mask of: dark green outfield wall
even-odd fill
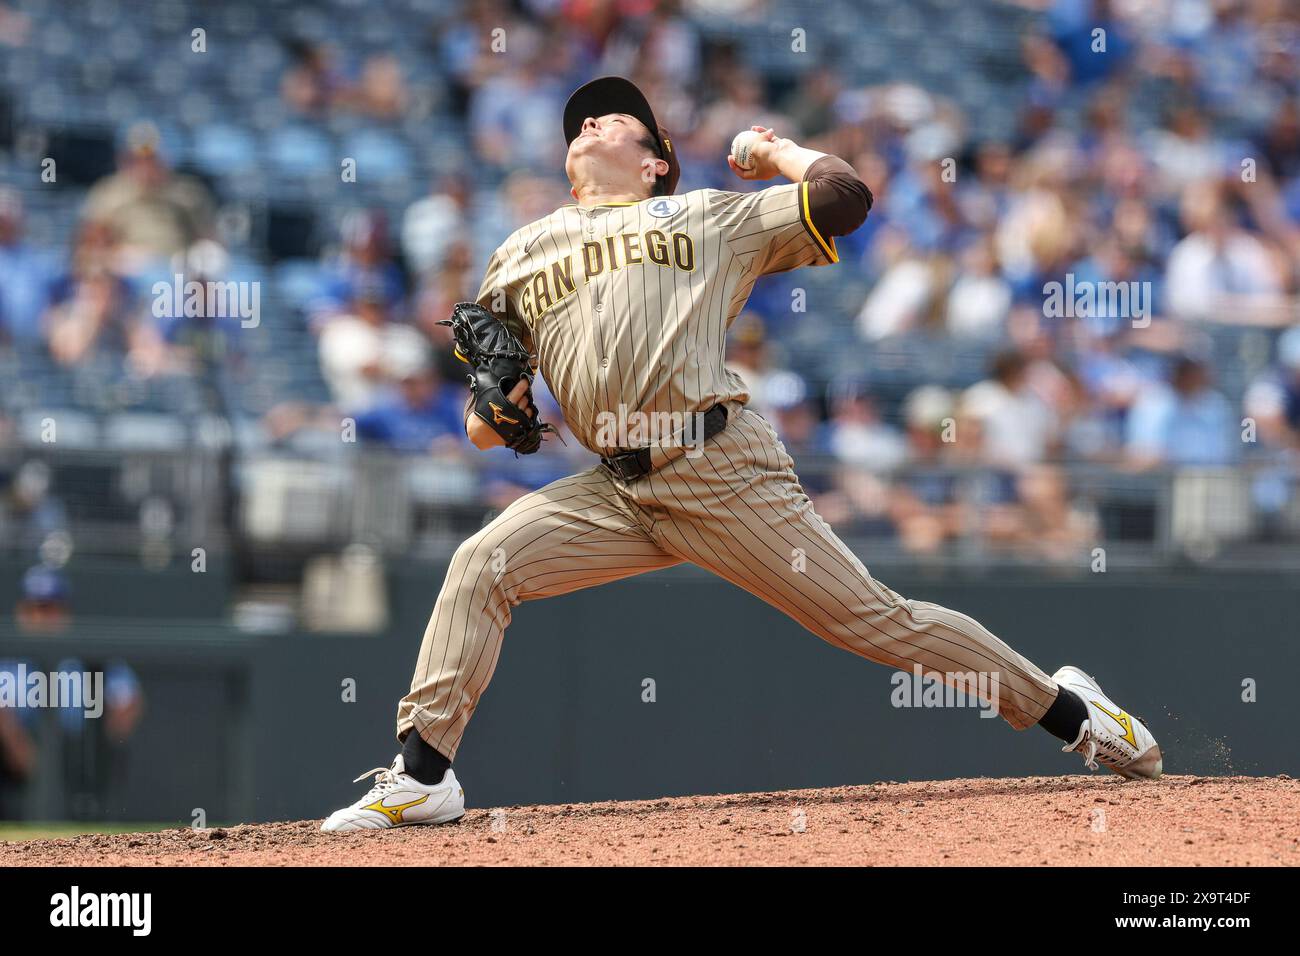
[[[457,765],[473,807],[801,787],[889,780],[1079,772],[1082,763],[1036,729],[1020,733],[968,710],[904,710],[891,707],[891,671],[824,644],[745,593],[692,570],[674,570],[517,608],[495,678],[468,732]],[[439,567],[407,566],[390,573],[396,625],[383,637],[292,635],[250,638],[211,623],[82,624],[73,635],[40,641],[2,632],[0,656],[34,656],[47,667],[66,654],[127,659],[141,674],[150,701],[115,817],[188,822],[192,808],[203,807],[212,821],[317,817],[358,794],[349,781],[364,769],[387,763],[395,751],[392,723],[442,573]],[[897,591],[969,612],[1048,670],[1073,662],[1094,673],[1117,700],[1146,719],[1164,746],[1168,773],[1300,774],[1300,749],[1293,743],[1300,712],[1294,689],[1300,599],[1293,579],[1255,575],[1097,576],[1065,582],[1042,578],[959,580],[911,573],[880,576]],[[1244,678],[1258,682],[1257,703],[1241,702]],[[341,682],[356,680],[357,702],[341,702]],[[58,794],[49,775],[39,791],[46,807]],[[103,579],[125,593],[138,584],[128,577]],[[644,679],[655,680],[656,702],[642,702]]]
[[[221,619],[227,611],[230,589],[230,570],[224,558],[213,556],[207,560],[205,573],[191,572],[189,555],[177,555],[171,565],[160,570],[149,570],[134,562],[77,556],[64,571],[76,609],[82,614],[99,618]],[[11,556],[0,557],[0,611],[7,615],[20,596],[22,576],[35,561],[17,561]]]

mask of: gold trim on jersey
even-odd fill
[[[637,205],[648,200],[639,200],[637,201],[620,201],[595,204],[584,207],[577,203],[566,203],[560,208],[590,209],[592,208],[613,207],[624,207]],[[648,197],[652,199],[657,197]]]
[[[805,180],[801,182],[801,219],[804,225],[831,263],[838,263],[839,259],[834,241],[834,237],[830,237],[829,244],[820,234],[813,223],[810,210],[808,182]]]

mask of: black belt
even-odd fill
[[[627,482],[631,482],[652,472],[651,448],[642,448],[608,457],[601,457],[601,464],[615,477]],[[728,416],[725,405],[718,404],[705,411],[703,418],[703,436],[698,443],[703,444],[726,428]]]

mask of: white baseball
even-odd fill
[[[746,130],[737,134],[733,141],[731,148],[731,155],[740,169],[748,170],[753,168],[752,150],[755,144],[763,140],[760,135],[752,130]]]

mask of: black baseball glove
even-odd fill
[[[451,318],[437,323],[451,327],[455,341],[455,356],[471,368],[467,378],[471,391],[469,403],[475,414],[497,433],[508,447],[520,454],[532,454],[539,449],[544,433],[557,431],[553,426],[541,422],[530,390],[533,380],[532,357],[516,336],[491,312],[476,303],[456,303]],[[528,381],[528,409],[523,410],[508,399],[508,395],[522,378]]]

